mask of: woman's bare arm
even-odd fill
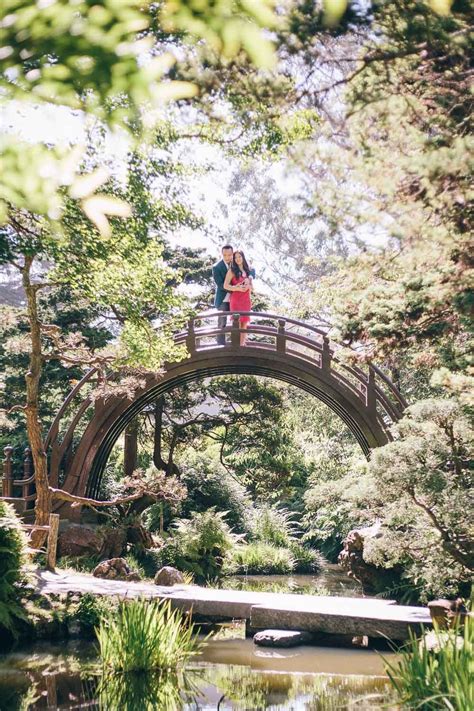
[[[231,269],[228,269],[225,279],[224,284],[224,289],[227,291],[242,291],[241,285],[237,285],[233,286],[230,283],[234,275]]]

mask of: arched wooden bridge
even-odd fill
[[[165,364],[163,372],[144,376],[144,386],[135,392],[133,398],[109,397],[105,400],[94,400],[92,394],[97,382],[97,371],[91,369],[74,388],[63,403],[48,433],[45,445],[48,455],[51,484],[78,495],[96,496],[109,455],[118,438],[135,416],[165,393],[180,385],[213,376],[239,374],[266,376],[289,383],[313,395],[326,404],[347,424],[367,457],[372,449],[390,441],[389,427],[402,416],[406,402],[392,382],[373,364],[364,369],[347,365],[338,356],[338,348],[321,329],[297,320],[272,314],[252,312],[246,346],[240,346],[239,314],[230,315],[225,329],[219,329],[218,320],[222,313],[215,311],[198,315],[189,321],[187,329],[175,336],[176,343],[185,346],[187,351],[179,362]],[[217,345],[217,336],[225,333],[226,345]]]

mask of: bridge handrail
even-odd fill
[[[311,331],[328,340],[330,346],[335,353],[341,346],[332,340],[325,331],[320,328],[293,318],[267,312],[243,311],[237,311],[240,316],[252,316],[260,318],[281,321],[292,324]],[[403,408],[407,407],[407,402],[398,390],[394,389],[393,384],[377,364],[370,363],[370,367],[374,370],[376,374],[389,388],[394,394]],[[224,316],[230,317],[233,312],[225,312],[217,310],[210,310],[191,317],[190,321],[198,321],[207,318],[218,318]],[[358,366],[349,366],[338,359],[338,363],[345,368],[360,372],[365,376],[363,369]],[[231,332],[233,327],[228,325],[225,329],[218,329],[222,332]],[[188,330],[177,333],[177,337],[188,333]],[[254,328],[258,328],[257,324]],[[289,335],[289,332],[284,334]]]
[[[276,314],[266,312],[246,311],[238,311],[239,315],[244,316],[256,317],[280,321],[282,320],[286,322],[312,331],[324,337],[329,338],[326,332],[317,327],[293,318]],[[212,310],[200,313],[190,318],[189,321],[197,321],[206,318],[217,318],[225,316],[229,317],[234,312],[228,312],[216,310]]]

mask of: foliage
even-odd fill
[[[268,543],[260,542],[256,541],[251,543],[238,545],[233,549],[231,557],[227,567],[228,572],[238,574],[271,574],[282,575],[289,574],[294,571],[296,565],[296,561],[289,549],[275,546]]]
[[[57,561],[57,567],[66,570],[73,570],[79,572],[91,573],[100,561],[99,556],[61,556]]]
[[[190,515],[191,511],[204,511],[213,506],[220,511],[226,511],[226,522],[238,533],[244,533],[249,530],[251,514],[253,506],[247,490],[220,462],[215,448],[208,447],[204,449],[186,449],[184,455],[180,458],[181,480],[187,488],[188,495],[181,505],[180,516],[185,517]]]
[[[296,541],[290,544],[289,549],[290,552],[294,558],[295,562],[294,572],[302,574],[317,573],[320,571],[326,561],[321,552],[298,541]]]
[[[114,613],[101,621],[97,634],[101,659],[103,666],[117,672],[129,672],[150,671],[159,669],[168,670],[175,670],[182,666],[190,656],[199,652],[199,645],[191,623],[184,620],[181,613],[177,610],[172,611],[170,601],[131,600],[122,602]]]
[[[254,515],[252,530],[252,538],[278,547],[288,547],[296,541],[296,535],[298,527],[294,520],[294,514],[286,509],[266,506],[257,509]]]
[[[114,610],[115,606],[110,599],[100,597],[92,593],[85,593],[80,596],[79,601],[73,611],[68,613],[68,617],[80,624],[82,633],[93,633],[96,628],[98,628],[103,619]]]
[[[429,633],[420,640],[412,635],[398,663],[386,663],[386,668],[391,682],[403,707],[423,709],[427,711],[442,709],[461,711],[466,711],[474,706],[474,686],[472,676],[474,665],[474,633],[472,621],[467,619],[463,634],[458,626],[444,633],[436,628],[434,633]],[[431,650],[427,643],[427,636],[434,639],[437,649]]]
[[[311,308],[329,315],[341,336],[368,355],[381,357],[395,369],[408,362],[412,367],[445,367],[455,371],[468,367],[469,314],[472,308],[470,233],[469,157],[472,153],[472,136],[469,123],[469,34],[472,15],[468,2],[455,2],[451,15],[437,16],[419,0],[398,0],[392,3],[375,3],[371,32],[365,37],[357,64],[347,68],[347,151],[337,146],[326,151],[328,174],[328,191],[319,189],[314,199],[314,215],[345,232],[349,241],[354,233],[362,237],[348,257],[334,259],[332,273],[316,283]],[[342,178],[348,200],[341,199],[341,184],[333,178]]]
[[[369,548],[363,553],[366,560],[376,564],[403,563],[405,574],[424,589],[424,595],[454,594],[463,582],[467,583],[474,565],[472,557],[472,515],[466,504],[471,487],[469,452],[472,446],[472,430],[464,409],[454,400],[429,399],[411,406],[395,429],[396,440],[375,451],[369,467],[375,484],[374,498],[380,502],[379,512],[384,533],[380,538],[373,539]]]
[[[226,377],[207,379],[204,388],[201,383],[174,389],[171,397],[162,398],[155,409],[155,424],[158,428],[160,437],[154,453],[155,463],[170,473],[186,472],[189,465],[191,477],[195,472],[200,479],[199,469],[214,465],[219,472],[223,466],[247,489],[249,494],[263,498],[288,495],[304,478],[302,463],[298,459],[298,450],[293,445],[293,430],[287,426],[283,405],[285,395],[280,387],[250,376]],[[204,449],[200,441],[203,436],[215,446],[211,449]],[[202,457],[189,452],[189,446],[203,453]],[[211,460],[209,465],[203,464],[208,452]]]
[[[4,501],[0,501],[0,628],[14,636],[18,633],[17,626],[19,620],[25,620],[25,614],[18,600],[20,585],[25,582],[24,566],[27,561],[27,540],[12,506]]]
[[[101,311],[83,298],[73,298],[70,287],[55,286],[46,292],[40,292],[39,301],[39,309],[44,322],[57,324],[66,340],[76,334],[81,332],[86,348],[91,352],[98,351],[106,347],[113,337],[111,322],[107,326],[97,323],[101,316]],[[24,395],[24,374],[28,368],[28,358],[29,338],[26,314],[20,304],[16,306],[0,306],[0,367],[4,375],[0,395],[0,406],[6,410],[22,402]],[[41,385],[44,395],[40,403],[40,416],[46,425],[50,425],[55,414],[74,383],[82,378],[83,371],[80,365],[67,364],[53,357],[45,362],[41,377]],[[3,428],[0,437],[0,448],[10,445],[23,449],[28,441],[22,412],[13,412],[9,415],[10,427]],[[12,274],[9,289],[13,293],[16,277]]]
[[[192,572],[198,582],[219,577],[222,573],[222,568],[226,557],[234,548],[241,537],[237,534],[233,533],[226,521],[226,512],[218,512],[215,508],[211,508],[201,513],[195,512],[190,519],[181,519],[173,524],[171,535],[160,552],[160,558],[163,565],[168,564],[175,565],[179,570]]]
[[[198,90],[192,82],[173,79],[169,71],[177,61],[165,41],[176,42],[176,31],[194,41],[204,40],[231,59],[242,49],[257,63],[268,65],[272,58],[272,43],[260,30],[274,24],[276,17],[266,0],[259,0],[251,4],[222,2],[204,7],[185,0],[168,1],[143,8],[134,0],[127,0],[118,6],[110,0],[97,7],[84,0],[72,6],[66,2],[44,7],[26,0],[8,0],[2,30],[2,44],[5,48],[2,58],[0,80],[5,101],[17,98],[31,102],[57,104],[93,114],[107,125],[140,135],[158,121],[159,111],[166,101],[195,96]],[[10,138],[3,148],[9,169],[2,173],[2,219],[6,218],[8,204],[57,219],[63,206],[63,188],[67,189],[70,196],[81,201],[85,213],[101,228],[107,229],[107,215],[128,215],[126,203],[93,193],[105,182],[101,171],[84,179],[77,176],[84,153],[81,147],[70,150],[38,143],[32,146]]]

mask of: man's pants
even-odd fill
[[[227,316],[223,316],[218,318],[218,325],[219,329],[224,329],[227,324]],[[220,306],[216,308],[220,311],[224,311],[229,312],[230,310],[230,302],[222,302]],[[221,334],[217,336],[217,345],[225,345],[226,334]]]

